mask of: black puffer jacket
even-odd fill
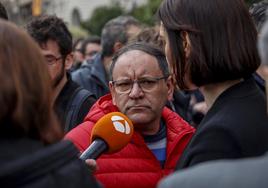
[[[37,141],[28,139],[12,140],[4,140],[0,139],[0,146],[1,151],[0,160],[0,186],[7,188],[13,187],[30,188],[77,188],[75,187],[84,188],[98,188],[99,186],[82,160],[78,159],[78,152],[71,142],[65,141],[46,147]]]

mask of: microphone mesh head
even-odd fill
[[[107,153],[112,153],[116,152],[120,150],[127,145],[130,141],[134,131],[134,128],[132,123],[127,116],[119,112],[113,112],[108,114],[107,114],[100,119],[94,126],[92,130],[91,138],[91,142],[92,142],[97,138],[103,139],[108,145],[108,149]]]

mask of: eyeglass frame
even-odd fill
[[[146,77],[139,79],[134,80],[128,79],[115,80],[115,81],[113,80],[109,82],[114,86],[116,92],[122,94],[129,94],[132,90],[135,83],[137,83],[139,87],[142,91],[146,93],[146,92],[150,92],[154,90],[154,88],[149,90],[147,90],[142,87],[141,88],[140,82],[143,81],[151,81],[156,82],[153,84],[158,84],[160,80],[164,79],[167,80],[170,75],[166,75],[168,76],[156,77]],[[132,83],[131,87],[127,90],[125,92],[119,91],[116,89],[116,83],[121,81],[131,81],[128,83]]]
[[[48,65],[53,65],[57,63],[57,61],[63,58],[63,56],[61,55],[58,57],[52,56],[54,55],[44,55],[45,60]],[[52,60],[48,60],[47,57],[50,57],[54,59]]]
[[[90,52],[85,54],[85,56],[90,56],[91,57],[97,54],[99,51],[95,50]]]

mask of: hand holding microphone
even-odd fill
[[[128,144],[131,139],[134,130],[132,122],[123,114],[119,112],[112,112],[102,117],[93,127],[90,140],[91,140],[90,145],[81,155],[80,157],[82,160],[91,159],[96,159],[103,153],[114,153],[120,150]]]

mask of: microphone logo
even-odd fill
[[[130,127],[128,123],[124,118],[120,116],[115,115],[111,117],[111,119],[113,123],[115,129],[119,132],[127,134],[130,134]]]

